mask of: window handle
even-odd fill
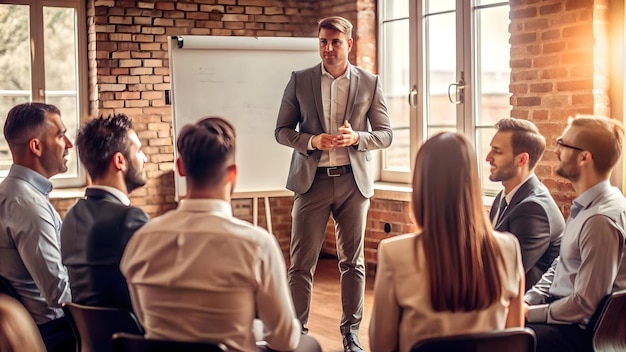
[[[414,85],[411,90],[408,96],[408,102],[410,106],[410,107],[415,108],[417,105],[417,87]]]
[[[450,102],[454,104],[460,104],[464,103],[464,91],[465,85],[464,76],[464,72],[461,72],[461,77],[459,81],[455,83],[450,84],[448,88],[448,97]],[[454,86],[455,90],[455,91],[457,99],[455,101],[452,97],[451,90]]]

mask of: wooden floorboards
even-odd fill
[[[339,330],[339,325],[341,317],[341,301],[338,264],[337,259],[332,258],[330,259],[320,259],[317,267],[314,281],[312,301],[311,305],[309,323],[309,334],[317,339],[325,352],[343,352],[342,337]],[[366,286],[363,321],[361,325],[359,337],[362,344],[366,351],[369,351],[369,343],[368,332],[373,296],[373,288],[374,278],[368,278]]]

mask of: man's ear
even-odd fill
[[[111,161],[115,169],[119,171],[126,171],[127,167],[127,161],[123,154],[121,152],[117,152],[113,154],[112,161]]]
[[[354,39],[350,38],[348,40],[348,51],[351,51],[353,44],[353,40]]]
[[[186,176],[184,170],[184,165],[182,160],[179,156],[176,160],[176,168],[178,172],[179,176],[184,177]]]
[[[517,166],[524,166],[528,164],[529,162],[529,154],[526,152],[525,152],[518,154],[517,159],[518,157]]]
[[[30,151],[38,157],[41,157],[43,152],[43,144],[39,138],[32,138],[28,143],[28,147]]]
[[[235,164],[228,166],[228,171],[227,177],[229,182],[233,185],[236,180],[237,170],[237,168]]]

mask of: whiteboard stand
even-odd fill
[[[271,197],[282,197],[293,196],[293,192],[286,190],[280,190],[276,191],[265,191],[243,192],[236,192],[232,195],[231,199],[252,199],[252,207],[253,225],[258,227],[258,214],[259,202],[261,198],[263,199],[265,208],[265,214],[267,229],[269,233],[273,234],[273,230],[272,225],[270,204],[269,199]]]

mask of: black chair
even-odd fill
[[[626,290],[620,290],[612,293],[604,298],[589,323],[587,329],[592,335],[592,340],[594,351],[598,352],[621,351],[626,351]]]
[[[226,349],[221,347],[221,345],[201,342],[186,342],[166,340],[147,339],[140,335],[136,335],[125,333],[115,333],[113,336],[113,352],[167,352],[174,351],[197,352],[219,352],[226,351]]]
[[[113,345],[112,335],[117,332],[124,332],[136,334],[143,334],[144,332],[133,313],[126,310],[114,308],[87,306],[67,302],[62,305],[65,314],[71,323],[78,341],[81,352],[110,352]]]
[[[450,351],[461,352],[494,352],[498,351],[517,352],[534,352],[536,347],[536,337],[533,331],[528,328],[511,328],[509,329],[480,333],[447,336],[432,338],[417,342],[412,348],[410,352],[446,352]]]
[[[21,303],[22,303],[21,298],[15,289],[9,281],[5,278],[1,276],[0,277],[0,293],[3,293],[8,295],[14,298],[20,302]]]

